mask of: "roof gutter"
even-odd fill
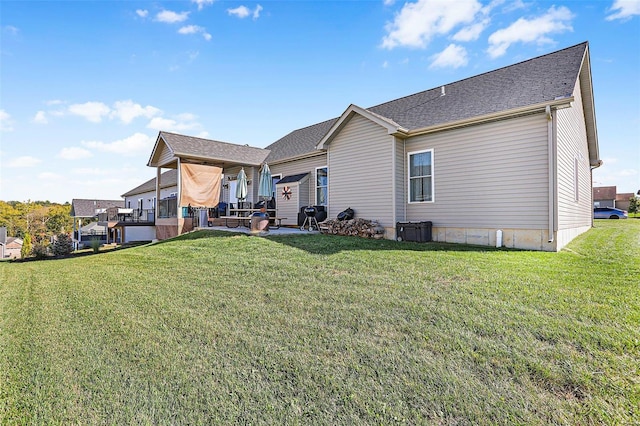
[[[558,109],[570,107],[574,100],[574,96],[568,96],[549,102],[541,103],[527,106],[469,118],[431,126],[406,132],[400,130],[393,135],[401,137],[410,137],[452,129],[502,119],[519,115],[524,115],[532,113],[545,111],[547,107]]]

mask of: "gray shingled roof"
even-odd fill
[[[432,89],[372,107],[368,110],[393,120],[410,131],[436,125],[547,102],[563,97],[571,96],[578,78],[587,43],[581,44],[522,62],[452,83],[444,85],[445,96],[441,96],[441,87]]]
[[[580,44],[489,72],[444,85],[445,96],[442,96],[442,86],[367,108],[369,112],[410,131],[539,104],[571,96],[578,77],[588,42]],[[271,163],[318,152],[315,147],[340,117],[295,130],[263,149],[164,132],[159,135],[176,155],[216,159],[222,163],[256,165],[266,162]]]
[[[96,216],[96,209],[105,209],[111,207],[117,207],[124,208],[124,200],[107,200],[85,199],[73,199],[70,215],[73,217],[92,217]]]
[[[258,165],[262,164],[269,153],[265,149],[206,139],[176,134],[162,131],[159,135],[173,152],[175,156],[197,157],[215,159],[221,162],[238,163],[249,165]]]
[[[293,131],[265,148],[271,151],[266,160],[269,163],[288,158],[292,158],[313,152],[317,152],[315,146],[329,130],[337,120],[337,117],[317,124]]]
[[[137,187],[130,190],[121,196],[124,197],[139,194],[151,191],[155,191],[156,187],[156,179],[155,177],[147,181]],[[161,188],[165,188],[177,185],[177,169],[171,169],[161,174],[160,183],[161,181]]]
[[[575,46],[462,80],[444,85],[445,96],[441,96],[442,86],[367,108],[371,112],[398,124],[409,131],[471,118],[551,101],[571,95],[579,75],[580,69],[588,43],[584,42]],[[267,147],[272,151],[266,161],[271,162],[315,152],[315,146],[325,135],[338,118],[293,131]]]

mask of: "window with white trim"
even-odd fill
[[[319,205],[328,206],[328,167],[324,167],[316,168],[316,185],[315,183],[316,191],[316,201],[315,205]]]
[[[434,188],[433,165],[434,161],[433,154],[433,149],[408,153],[408,183],[409,197],[408,201],[411,203],[426,202],[434,202]]]

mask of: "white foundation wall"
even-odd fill
[[[125,242],[147,241],[151,241],[156,239],[156,233],[155,226],[130,226],[125,228]]]

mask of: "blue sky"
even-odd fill
[[[640,191],[640,1],[481,1],[477,0],[349,1],[282,1],[236,2],[200,0],[174,2],[156,1],[0,1],[0,199],[69,201],[73,198],[119,198],[123,193],[156,175],[146,164],[159,130],[263,147],[293,130],[338,116],[352,103],[366,108],[586,41],[590,43],[600,154],[606,165],[594,171],[594,186],[617,185],[619,193]]]

